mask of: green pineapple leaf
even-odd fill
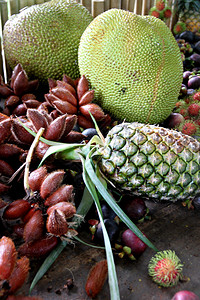
[[[85,160],[82,156],[83,173],[83,177],[85,184],[93,198],[96,206],[99,217],[102,227],[103,234],[106,253],[107,262],[108,266],[108,276],[110,292],[110,296],[111,300],[120,300],[120,297],[118,283],[115,265],[111,246],[109,237],[103,220],[101,207],[100,204],[96,190],[95,186],[91,180],[90,176],[88,176],[86,164],[85,166]]]
[[[46,258],[38,271],[35,276],[32,282],[29,290],[29,294],[30,294],[37,283],[44,275],[48,270],[54,262],[55,261],[66,246],[67,245],[67,241],[61,241],[57,246],[56,248],[52,250],[48,257]]]
[[[51,252],[44,261],[43,263],[36,274],[31,284],[29,291],[30,294],[31,292],[37,283],[44,275],[55,261],[67,245],[69,243],[65,240],[62,240],[55,249],[51,251]],[[75,224],[73,228],[77,228],[80,223],[80,220],[84,220],[84,218],[88,212],[92,205],[93,201],[93,199],[91,195],[85,187],[82,199],[77,209],[77,216],[74,216],[73,221],[76,225]],[[81,240],[76,237],[73,238],[79,241]]]
[[[122,221],[126,224],[128,228],[132,230],[144,243],[155,251],[159,251],[158,250],[143,234],[138,228],[128,217],[123,211],[117,204],[116,202],[108,192],[105,188],[104,186],[97,176],[92,165],[91,160],[88,155],[87,159],[86,157],[85,167],[90,178],[97,189],[104,199]]]

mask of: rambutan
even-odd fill
[[[195,120],[195,122],[199,127],[200,125],[200,119]]]
[[[178,128],[183,134],[190,135],[190,136],[196,133],[197,129],[197,123],[196,125],[193,121],[189,120],[186,120],[184,124]]]
[[[179,102],[176,102],[175,106],[177,107],[175,108],[178,108],[182,106],[182,102],[181,101],[177,101]]]
[[[200,105],[196,103],[191,103],[193,104],[190,104],[187,110],[189,114],[189,115],[194,116],[198,116],[200,109]]]
[[[200,91],[198,92],[197,92],[193,95],[193,99],[196,101],[200,101]]]
[[[185,31],[186,29],[186,24],[182,22],[178,22],[174,25],[173,30],[174,34],[179,34]]]
[[[150,17],[151,16],[155,16],[154,17],[162,19],[163,18],[163,14],[160,13],[156,8],[157,7],[152,7],[149,12]]]
[[[171,17],[172,13],[172,11],[170,7],[165,7],[164,11],[163,12],[164,18],[168,19],[169,18]]]
[[[189,104],[191,101],[191,99],[190,98],[186,98],[185,101],[185,103]]]
[[[159,1],[156,1],[156,6],[157,10],[162,11],[165,7],[165,1],[161,0],[157,0]]]
[[[187,110],[185,108],[181,108],[179,112],[181,115],[186,116],[187,114]]]
[[[168,287],[175,286],[182,277],[182,271],[183,265],[178,257],[173,250],[165,250],[163,251],[157,252],[154,257],[152,257],[149,263],[148,268],[148,272],[154,282],[161,286],[166,287]]]

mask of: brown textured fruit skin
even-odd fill
[[[41,81],[46,81],[48,78],[61,79],[64,73],[68,75],[74,79],[79,77],[78,61],[78,47],[80,38],[83,32],[92,20],[92,16],[85,7],[73,0],[53,0],[42,4],[34,5],[11,17],[6,23],[4,27],[4,44],[6,57],[9,64],[13,69],[17,63],[21,63],[27,74],[31,78],[37,78]]]
[[[174,38],[171,32],[164,22],[152,16],[140,16],[133,13],[119,9],[111,9],[96,17],[89,25],[84,32],[81,38],[78,54],[78,59],[81,76],[84,74],[91,84],[91,88],[95,90],[95,98],[102,108],[117,119],[124,120],[131,122],[135,121],[154,124],[162,122],[169,116],[173,109],[181,88],[183,68],[180,51]]]

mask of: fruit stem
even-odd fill
[[[31,145],[26,158],[25,168],[24,175],[24,187],[26,194],[26,198],[34,193],[30,190],[28,181],[29,175],[30,164],[31,162],[34,151],[38,144],[39,140],[43,133],[45,129],[44,128],[40,128],[35,137]]]

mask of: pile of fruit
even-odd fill
[[[0,192],[2,198],[0,202],[1,216],[0,223],[2,230],[0,242],[0,296],[4,299],[15,299],[14,293],[22,286],[28,274],[29,266],[33,258],[46,258],[53,261],[57,259],[51,250],[60,249],[78,237],[80,225],[85,218],[93,242],[105,247],[107,259],[100,262],[91,269],[85,287],[87,295],[92,298],[99,293],[108,275],[110,279],[110,295],[112,300],[120,298],[114,263],[113,254],[133,260],[138,259],[149,245],[157,253],[149,263],[148,271],[154,282],[164,287],[174,286],[183,278],[182,263],[173,250],[159,251],[138,228],[141,221],[151,218],[145,200],[164,201],[187,201],[190,205],[199,199],[200,189],[200,162],[199,158],[200,114],[199,35],[186,30],[175,38],[163,21],[151,16],[141,16],[119,9],[111,9],[93,19],[84,7],[74,1],[52,0],[50,2],[28,8],[8,20],[5,25],[3,39],[7,61],[12,69],[12,75],[7,84],[0,76],[1,111],[0,116]],[[169,9],[164,1],[156,1],[156,9],[168,16]],[[11,239],[13,235],[19,238],[17,246]],[[14,285],[13,278],[17,273],[19,278]],[[193,40],[185,39],[192,34]],[[190,67],[185,61],[192,61]],[[7,237],[8,227],[11,234]],[[17,255],[23,258],[17,259]]]
[[[168,6],[168,4],[166,0],[156,0],[153,7],[150,9],[149,14],[150,15],[160,19],[164,21],[168,20],[171,16],[172,14],[172,10],[170,6]]]

